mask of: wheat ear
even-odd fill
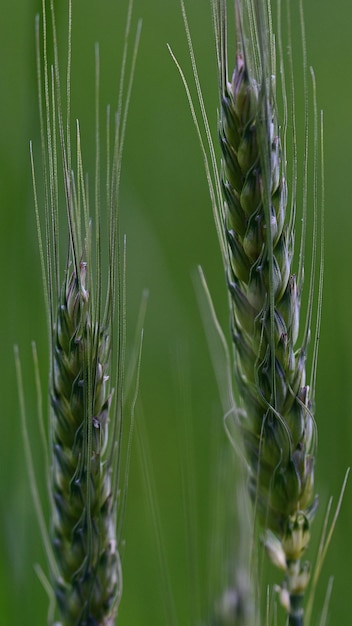
[[[250,473],[250,491],[258,520],[267,531],[266,545],[273,562],[286,572],[286,580],[282,594],[291,626],[303,624],[303,598],[309,577],[309,566],[300,560],[309,541],[311,523],[317,504],[314,494],[314,470],[316,450],[316,427],[312,412],[314,392],[306,383],[306,362],[312,310],[308,310],[301,346],[297,349],[303,268],[295,275],[293,268],[295,229],[294,214],[290,211],[284,148],[284,140],[281,136],[276,103],[274,59],[275,55],[268,8],[265,2],[235,1],[237,51],[235,68],[230,81],[227,74],[226,9],[224,0],[216,4],[215,18],[217,34],[221,106],[219,125],[219,135],[223,158],[221,175],[224,200],[221,211],[227,244],[224,252],[230,298],[235,377],[241,403],[239,426]]]
[[[94,227],[89,212],[89,192],[83,170],[79,124],[76,136],[76,164],[72,166],[70,127],[70,88],[72,5],[69,0],[69,36],[67,72],[67,122],[64,118],[53,0],[49,3],[53,36],[54,62],[51,73],[48,66],[46,8],[43,0],[43,64],[42,68],[38,26],[37,31],[37,50],[45,198],[44,227],[40,216],[36,177],[32,160],[37,220],[44,286],[48,308],[51,367],[49,376],[51,469],[50,474],[51,525],[50,532],[52,551],[50,555],[51,575],[61,626],[112,626],[115,622],[122,589],[122,578],[119,548],[127,482],[132,420],[129,420],[125,397],[124,365],[125,355],[125,327],[124,262],[121,258],[118,227],[119,183],[127,114],[140,29],[139,24],[130,69],[130,76],[126,83],[127,42],[131,23],[132,1],[128,3],[125,48],[121,71],[121,80],[112,159],[108,139],[106,163],[106,203],[103,210],[100,185],[99,108],[99,54],[96,54],[97,95],[96,100],[96,170],[94,196]],[[59,239],[65,220],[68,243],[63,274]],[[104,257],[101,241],[102,213],[108,219],[107,251]],[[111,134],[110,119],[108,114],[107,137]]]
[[[302,224],[297,275],[293,270],[297,195],[297,156],[295,110],[293,101],[290,119],[292,127],[292,161],[291,190],[286,175],[288,108],[284,77],[283,48],[279,29],[280,74],[282,83],[283,120],[279,123],[276,101],[275,68],[276,55],[272,28],[270,0],[235,0],[237,55],[232,80],[228,79],[227,30],[227,0],[212,0],[220,94],[219,135],[223,157],[220,172],[202,92],[184,1],[180,0],[184,21],[202,124],[199,119],[192,94],[184,73],[173,52],[169,49],[183,82],[203,157],[214,217],[227,279],[234,351],[234,371],[238,400],[226,415],[227,429],[236,452],[245,457],[249,475],[249,486],[256,517],[266,530],[266,548],[273,562],[286,573],[281,590],[281,600],[287,610],[289,626],[302,626],[304,593],[309,581],[309,564],[300,562],[310,538],[311,523],[317,507],[317,499],[314,495],[314,470],[317,445],[316,426],[313,413],[321,314],[323,275],[323,190],[321,212],[320,268],[317,293],[315,288],[318,253],[318,200],[317,185],[318,131],[314,73],[312,77],[314,104],[313,169],[311,261],[306,314],[303,333],[299,333],[307,227],[308,146],[306,53],[302,1],[299,6],[302,36],[304,86],[306,99],[303,161]],[[316,309],[310,384],[306,384],[306,363],[312,324],[314,304]],[[293,70],[289,63],[292,93],[294,99]],[[230,414],[234,419],[230,429],[228,422]],[[278,0],[278,15],[282,5]],[[300,348],[295,347],[300,336]]]

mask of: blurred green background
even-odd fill
[[[132,338],[142,289],[149,288],[138,419],[145,427],[144,437],[150,453],[149,474],[154,474],[153,504],[158,508],[156,528],[148,496],[141,452],[135,437],[124,535],[126,540],[123,557],[124,587],[119,623],[129,626],[174,624],[164,604],[168,577],[177,625],[197,624],[211,601],[210,575],[215,567],[209,556],[214,530],[214,460],[222,444],[222,412],[195,293],[194,280],[197,264],[203,265],[223,327],[227,329],[226,293],[202,159],[181,82],[166,47],[169,42],[190,78],[189,57],[178,0],[135,0],[134,21],[143,17],[143,29],[129,118],[122,181],[122,223],[128,239],[128,294],[129,334]],[[44,387],[46,383],[46,329],[29,160],[29,140],[39,147],[34,32],[34,17],[41,9],[39,0],[21,0],[11,3],[2,0],[0,28],[0,166],[2,303],[0,307],[2,411],[0,446],[0,625],[46,624],[47,598],[34,570],[36,562],[47,568],[32,500],[23,450],[13,354],[14,343],[20,346],[25,382],[28,418],[40,489],[45,493],[36,411],[36,399],[30,341],[37,341]],[[351,41],[350,35],[351,5],[345,0],[333,6],[326,0],[312,0],[305,6],[308,58],[316,73],[319,105],[325,116],[326,203],[326,266],[316,413],[319,431],[316,489],[320,496],[320,515],[315,526],[318,537],[329,495],[337,499],[352,452],[352,407],[351,246],[352,216],[349,186],[351,163],[352,116]],[[72,116],[80,118],[86,169],[94,172],[94,43],[99,40],[101,55],[101,104],[115,106],[127,0],[74,0],[73,47]],[[352,542],[349,521],[352,509],[352,487],[350,482],[320,582],[317,606],[321,605],[330,575],[335,577],[330,608],[330,624],[348,624]],[[188,10],[208,113],[216,137],[217,86],[210,3],[203,0],[189,0]],[[67,2],[56,1],[59,33],[65,35]],[[159,567],[158,544],[163,543],[167,567]],[[294,50],[300,48],[298,31],[294,30]],[[236,501],[230,493],[229,508]]]

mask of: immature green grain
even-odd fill
[[[127,113],[140,28],[138,27],[134,51],[130,66],[130,76],[125,84],[127,46],[124,50],[112,157],[110,153],[110,114],[107,119],[106,196],[103,202],[100,184],[99,75],[99,55],[96,53],[96,162],[93,221],[90,215],[89,192],[83,168],[79,123],[75,140],[76,152],[75,165],[71,150],[70,121],[70,90],[72,7],[69,1],[68,56],[66,84],[67,119],[64,123],[54,6],[51,0],[50,9],[54,56],[53,69],[49,71],[45,1],[43,0],[43,65],[38,35],[37,50],[45,198],[44,220],[40,215],[36,177],[33,169],[37,221],[45,292],[47,300],[51,367],[49,376],[51,465],[49,482],[51,509],[50,537],[52,548],[49,558],[52,585],[61,626],[112,626],[115,622],[122,589],[122,577],[120,557],[120,537],[127,483],[131,427],[131,411],[127,408],[124,374],[125,340],[125,308],[124,263],[121,259],[118,227],[119,185]],[[102,246],[102,216],[107,223],[106,246]],[[131,21],[132,2],[128,2],[126,43]],[[67,240],[64,264],[59,233]]]
[[[84,261],[79,262],[79,275],[67,268],[68,273],[59,302],[53,330],[53,365],[50,382],[52,411],[52,444],[53,454],[52,483],[53,505],[51,536],[61,576],[53,582],[63,624],[113,624],[121,583],[120,561],[116,532],[116,519],[118,511],[118,500],[113,492],[112,471],[111,463],[106,455],[111,397],[111,389],[108,383],[108,370],[110,355],[110,329],[104,324],[92,320],[88,293],[85,287],[86,267]]]
[[[224,0],[216,3],[215,20],[217,31],[220,90],[220,104],[219,135],[222,152],[223,224],[226,241],[224,252],[230,298],[235,380],[240,397],[239,426],[249,470],[249,487],[257,517],[266,532],[266,545],[273,562],[286,572],[286,578],[281,595],[289,616],[289,624],[297,626],[303,624],[303,597],[309,578],[308,565],[300,563],[309,539],[311,522],[316,506],[314,495],[314,469],[316,450],[316,432],[311,400],[315,392],[306,385],[306,365],[310,318],[305,319],[306,330],[301,345],[296,347],[299,331],[302,280],[300,274],[296,277],[293,266],[295,234],[295,223],[289,207],[289,196],[284,149],[276,103],[274,58],[275,54],[267,5],[259,0],[235,1],[237,50],[235,67],[230,81],[227,74],[226,8]]]
[[[312,71],[313,99],[312,227],[310,268],[307,295],[307,310],[300,333],[300,314],[307,240],[308,191],[308,91],[303,11],[301,0],[297,7],[301,24],[304,92],[305,98],[304,150],[302,160],[302,194],[297,196],[297,142],[292,61],[289,61],[290,107],[286,93],[284,51],[288,42],[291,56],[290,25],[288,29],[289,40],[284,46],[281,31],[281,0],[277,0],[278,38],[273,35],[270,0],[234,0],[237,51],[232,78],[228,79],[227,0],[212,0],[220,94],[219,131],[222,159],[219,169],[197,66],[184,0],[180,0],[200,112],[200,116],[183,70],[170,50],[183,82],[202,152],[216,227],[227,280],[234,354],[234,386],[228,379],[229,373],[217,372],[219,389],[224,390],[225,425],[236,454],[245,459],[249,477],[249,488],[255,516],[265,531],[265,544],[271,560],[286,573],[280,592],[280,600],[286,610],[290,626],[302,626],[304,594],[309,581],[309,564],[300,562],[310,538],[310,528],[317,506],[317,499],[314,495],[314,469],[317,444],[316,427],[313,413],[321,314],[323,271],[323,192],[322,197],[319,285],[315,295],[315,278],[318,253],[318,211],[317,174],[318,134],[314,75]],[[279,120],[276,89],[276,41],[278,45],[283,115]],[[306,364],[315,304],[316,310],[310,377],[310,383],[306,384]],[[224,339],[203,277],[210,313],[223,345]],[[287,127],[292,129],[290,176],[290,186],[286,175],[288,148]],[[262,576],[254,565],[249,577],[251,595]],[[299,249],[295,256],[295,233],[297,208],[301,210]],[[236,625],[244,618],[230,613],[230,623]],[[265,623],[270,624],[270,603],[268,599]],[[228,352],[225,346],[225,364],[228,371]],[[226,615],[219,615],[220,622],[227,619]],[[248,546],[255,556],[255,546]],[[219,355],[216,349],[215,359],[217,365]]]

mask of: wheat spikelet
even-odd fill
[[[55,592],[64,624],[113,624],[116,600],[120,592],[121,581],[120,564],[116,533],[117,500],[112,491],[111,466],[105,457],[111,399],[107,375],[110,352],[108,327],[92,324],[90,317],[89,296],[85,288],[85,265],[81,260],[79,277],[74,272],[69,275],[63,288],[54,329],[53,368],[51,382],[53,468],[52,473],[52,489],[54,505],[51,533],[55,552],[60,571],[60,577],[55,583]]]
[[[266,545],[273,562],[286,572],[286,580],[282,593],[282,600],[289,614],[289,624],[298,626],[303,623],[302,599],[309,577],[308,566],[300,561],[309,540],[311,523],[316,507],[314,496],[314,469],[316,450],[316,429],[312,412],[314,392],[306,383],[306,363],[311,311],[306,316],[304,338],[297,349],[303,268],[295,275],[293,267],[295,231],[294,215],[290,213],[285,157],[277,111],[273,60],[275,53],[266,3],[235,0],[237,52],[235,68],[230,82],[227,75],[226,7],[223,1],[216,3],[215,18],[217,33],[221,107],[219,125],[219,135],[223,158],[221,176],[224,202],[220,211],[227,243],[223,246],[231,308],[231,323],[235,360],[235,377],[241,404],[239,426],[250,473],[250,491],[258,520],[267,531]]]
[[[170,47],[170,51],[182,79],[202,152],[215,222],[227,279],[234,351],[234,375],[238,398],[225,412],[225,425],[235,451],[245,458],[249,476],[249,488],[256,518],[265,530],[265,544],[271,560],[286,573],[279,598],[287,611],[289,626],[303,626],[303,596],[309,580],[309,565],[300,561],[309,541],[311,523],[317,507],[317,499],[314,495],[314,469],[317,444],[316,427],[313,413],[321,312],[323,275],[323,192],[322,197],[319,286],[315,295],[315,277],[318,254],[318,210],[317,179],[318,136],[314,73],[312,73],[314,127],[311,260],[306,316],[303,321],[303,334],[299,331],[307,225],[308,145],[306,55],[302,1],[298,7],[301,25],[305,103],[305,141],[303,161],[302,221],[298,269],[294,271],[295,220],[297,197],[297,158],[295,108],[291,101],[292,145],[291,190],[286,175],[288,107],[285,85],[282,40],[279,32],[280,69],[284,115],[280,125],[276,101],[275,66],[276,60],[275,39],[272,29],[270,0],[235,0],[237,55],[232,79],[228,80],[227,23],[226,0],[212,0],[220,94],[219,135],[222,152],[221,172],[219,169],[199,76],[184,1],[180,0],[200,112],[201,122],[185,75]],[[316,311],[310,383],[306,384],[306,363],[312,323],[314,304]],[[225,388],[225,405],[234,391],[224,375],[218,387]],[[217,329],[219,325],[210,302],[210,311]],[[293,71],[290,62],[291,89],[294,98]],[[250,578],[253,584],[257,578],[255,570]],[[276,6],[281,16],[281,0]]]
[[[131,401],[132,407],[127,408],[124,376],[125,332],[124,260],[121,260],[118,226],[119,184],[128,105],[130,96],[140,30],[138,25],[129,78],[126,85],[127,44],[131,22],[132,0],[128,4],[125,47],[121,71],[119,102],[114,133],[113,156],[110,155],[110,114],[107,120],[106,204],[103,211],[100,187],[99,80],[99,53],[96,54],[96,171],[94,195],[94,227],[89,212],[89,191],[83,171],[79,123],[76,138],[76,164],[72,166],[70,126],[70,87],[72,8],[69,1],[67,84],[67,119],[64,123],[54,8],[52,0],[50,6],[54,56],[53,69],[49,70],[47,46],[47,24],[45,4],[43,0],[43,68],[41,62],[39,25],[37,21],[37,53],[45,199],[44,227],[40,212],[33,156],[32,161],[37,223],[44,285],[48,309],[51,368],[49,377],[51,466],[50,475],[51,524],[50,531],[51,549],[47,547],[53,589],[61,626],[112,626],[115,622],[122,589],[122,578],[119,548],[127,485],[134,396]],[[61,260],[59,234],[64,231],[68,239],[64,268]],[[102,213],[107,219],[107,244],[105,257],[101,243]]]
[[[312,499],[314,430],[305,383],[305,350],[294,351],[297,336],[300,296],[291,267],[293,252],[293,232],[284,221],[287,193],[285,180],[281,169],[280,148],[272,104],[265,94],[257,92],[257,86],[249,76],[244,54],[238,54],[231,86],[226,86],[223,94],[220,139],[224,156],[223,163],[223,183],[228,213],[227,232],[231,264],[228,275],[228,285],[232,301],[232,334],[236,353],[235,372],[246,412],[246,418],[242,423],[244,440],[252,472],[252,487],[261,521],[275,532],[282,533],[288,515],[297,508],[297,502],[303,510]]]

